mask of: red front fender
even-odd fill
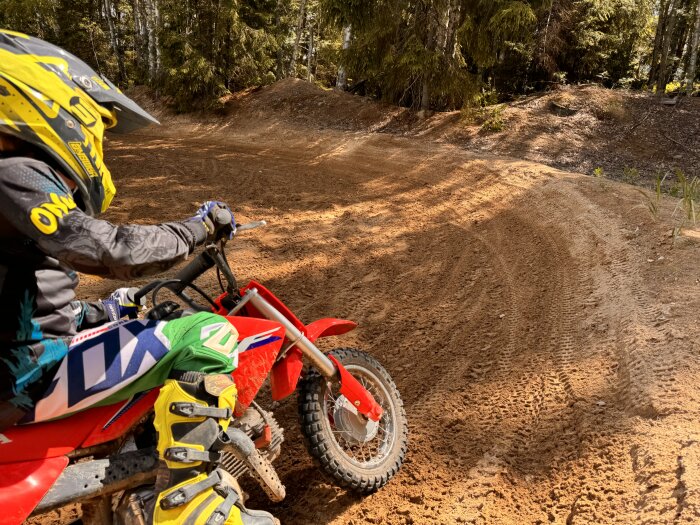
[[[295,390],[303,367],[302,352],[294,346],[288,353],[286,357],[275,364],[272,370],[271,378],[271,391],[273,400],[281,400],[292,394]],[[357,324],[348,320],[326,318],[315,321],[304,327],[303,331],[305,335],[311,342],[315,342],[318,338],[344,334],[356,328]]]
[[[357,323],[348,320],[329,318],[320,319],[305,326],[304,332],[306,336],[311,342],[315,342],[318,338],[332,336],[341,335],[353,330],[357,327]]]

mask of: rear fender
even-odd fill
[[[0,465],[0,507],[2,511],[0,515],[0,525],[19,525],[28,517],[56,481],[67,465],[69,460],[64,456],[60,456],[32,461],[12,463],[7,463]]]
[[[0,435],[0,468],[5,464],[14,464],[21,461],[30,461],[66,455],[83,445],[88,438],[97,434],[109,424],[127,403],[123,402],[115,405],[99,407],[83,411],[66,418],[45,422],[14,426],[7,429]],[[98,444],[93,439],[90,444]]]

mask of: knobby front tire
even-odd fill
[[[325,473],[341,486],[363,494],[369,494],[384,486],[400,469],[407,451],[408,435],[408,425],[401,397],[390,375],[378,361],[366,353],[355,349],[343,348],[329,352],[357,379],[369,390],[385,411],[378,423],[368,422],[354,411],[345,397],[338,394],[336,386],[330,387],[324,378],[312,368],[300,382],[298,389],[299,412],[302,432],[308,451]]]

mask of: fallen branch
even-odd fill
[[[661,132],[661,135],[668,140],[680,146],[684,149],[688,151],[697,157],[700,157],[697,152],[692,149],[684,144],[666,135],[665,133]]]

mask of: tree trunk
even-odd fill
[[[678,13],[676,7],[676,0],[671,0],[670,10],[669,10],[667,27],[662,41],[661,50],[661,58],[656,80],[656,92],[657,96],[664,96],[666,84],[668,77],[668,57],[672,43],[672,39],[675,29]]]
[[[427,70],[425,70],[423,74],[421,94],[420,105],[420,111],[425,112],[429,111],[430,107],[432,72]],[[427,19],[426,50],[430,53],[434,52],[435,48],[435,37],[436,37],[433,19],[432,5],[430,5],[426,13]]]
[[[554,4],[554,0],[551,0],[544,32],[543,43],[543,55],[546,56],[547,52],[547,43],[549,34],[549,30],[552,18]]]
[[[346,55],[345,51],[349,48],[351,39],[351,33],[352,31],[350,23],[344,27],[343,32],[343,38],[342,49],[344,52],[341,59],[341,64],[339,68],[337,81],[336,88],[343,91],[347,88],[347,74],[345,66],[343,64]]]
[[[145,15],[143,5],[143,0],[133,0],[132,4],[134,21],[136,60],[141,72],[146,74],[148,78],[148,33],[145,20]]]
[[[452,10],[452,2],[448,0],[444,6],[442,5],[436,6],[436,19],[437,17],[436,26],[436,35],[435,39],[436,43],[436,48],[444,52],[447,44],[448,37],[449,23]]]
[[[153,0],[154,18],[154,37],[155,41],[156,61],[156,73],[159,73],[161,69],[161,50],[159,38],[159,33],[161,26],[161,18],[158,0]]]
[[[696,10],[695,25],[691,40],[689,52],[690,56],[689,63],[686,73],[686,90],[688,95],[692,95],[694,88],[694,83],[696,75],[697,60],[700,42],[700,2],[697,3]]]
[[[119,48],[117,33],[112,16],[112,5],[111,0],[104,0],[103,4],[107,21],[111,46],[117,61],[119,80],[126,80],[126,76],[124,68],[123,58]]]
[[[649,84],[655,83],[658,72],[658,62],[664,34],[668,19],[668,8],[670,4],[670,0],[662,0],[660,5],[659,14],[655,36],[654,46],[651,61],[651,66],[648,80]]]
[[[424,112],[428,112],[430,108],[430,81],[427,75],[423,79],[421,94],[420,111]]]
[[[144,0],[144,24],[147,37],[148,75],[149,81],[153,81],[157,76],[160,69],[161,55],[158,36],[158,31],[160,16],[157,0]]]
[[[300,4],[300,8],[296,31],[295,40],[293,48],[288,72],[288,76],[296,75],[296,65],[300,43],[302,33],[304,24],[306,18],[305,16],[306,0],[301,0]]]
[[[312,82],[312,60],[314,49],[314,32],[313,21],[309,19],[308,23],[309,39],[308,43],[307,60],[307,81]]]
[[[453,0],[448,22],[447,30],[447,34],[444,51],[449,58],[454,58],[457,51],[455,46],[456,42],[456,35],[458,27],[462,24],[462,13],[461,4],[458,0]]]
[[[680,68],[683,61],[683,57],[687,54],[687,50],[690,46],[690,40],[692,36],[691,15],[683,11],[679,16],[680,25],[677,24],[674,43],[671,48],[673,52],[673,63],[669,64],[672,68],[675,64],[676,68]]]
[[[283,0],[278,0],[277,3],[275,13],[275,24],[277,48],[276,53],[276,67],[275,76],[278,81],[284,76],[284,52],[282,42],[283,43],[281,22],[282,20]]]

